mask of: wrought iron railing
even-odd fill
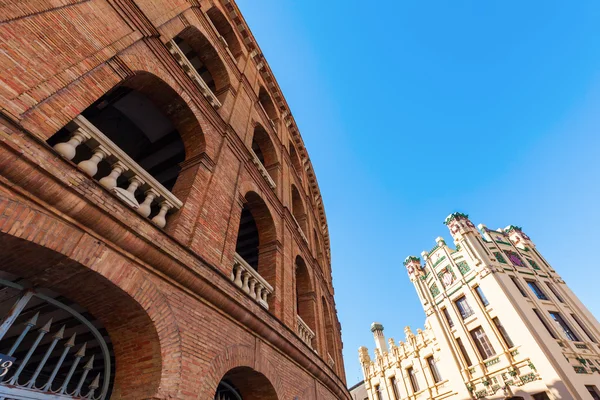
[[[315,334],[299,315],[297,315],[298,333],[299,337],[310,347],[312,348],[312,341],[315,336]]]
[[[231,276],[231,281],[237,286],[247,293],[261,305],[268,310],[268,297],[273,291],[273,287],[253,268],[237,253],[234,256],[234,263]]]
[[[188,59],[183,52],[175,42],[174,40],[171,40],[166,43],[167,48],[187,74],[197,86],[202,94],[215,109],[221,107],[221,103]]]
[[[74,309],[51,297],[33,289],[28,289],[17,283],[0,279],[0,287],[20,292],[14,304],[2,317],[0,328],[0,346],[9,350],[0,356],[0,399],[74,399],[103,400],[107,397],[111,380],[111,354],[103,336],[91,322]],[[65,313],[68,317],[61,320],[60,327],[53,325],[53,319],[59,319],[57,311],[48,312],[49,308]],[[64,321],[74,317],[84,331],[77,335],[77,330],[72,323]],[[103,364],[98,367],[96,358],[101,358]],[[93,342],[93,349],[88,347],[89,342]],[[89,375],[93,370],[96,376]],[[87,338],[79,341],[78,337]]]
[[[66,158],[70,160],[75,157],[79,146],[85,144],[94,154],[88,159],[80,162],[78,166],[89,176],[94,177],[98,174],[98,164],[103,161],[109,162],[112,169],[108,175],[99,179],[99,183],[112,192],[120,199],[144,217],[150,217],[153,203],[159,206],[159,211],[150,220],[163,229],[166,225],[166,216],[169,211],[178,209],[182,207],[182,202],[131,158],[89,121],[80,114],[67,125],[67,129],[72,132],[69,141],[55,144],[54,149]],[[127,188],[118,187],[118,180],[121,176],[127,178]],[[144,200],[140,203],[136,198],[136,192],[144,193]]]

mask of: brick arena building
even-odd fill
[[[0,9],[0,399],[84,398],[233,400],[350,399],[345,382],[340,331],[333,294],[327,223],[315,174],[290,110],[271,71],[235,3],[230,0],[8,0]]]

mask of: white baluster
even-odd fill
[[[256,299],[256,294],[255,289],[256,283],[257,283],[255,278],[254,277],[250,277],[249,282],[249,293],[252,298]]]
[[[71,137],[67,142],[59,143],[54,146],[54,149],[59,153],[66,158],[70,160],[74,158],[76,154],[76,150],[79,145],[86,139],[86,134],[85,136],[79,127],[78,129],[74,131]]]
[[[113,188],[113,192],[118,196],[131,207],[135,209],[139,209],[140,205],[135,197],[135,193],[138,188],[145,183],[138,175],[132,177],[129,181],[129,185],[127,189],[116,187]]]
[[[247,294],[249,291],[248,281],[250,276],[248,272],[246,271],[244,271],[242,279],[243,279],[242,288]]]
[[[145,192],[146,196],[144,200],[140,205],[140,206],[137,211],[142,215],[142,216],[147,217],[150,215],[151,211],[151,205],[155,198],[159,196],[157,192],[151,189]]]
[[[85,173],[92,177],[95,176],[98,170],[98,165],[100,161],[101,161],[108,155],[106,151],[100,147],[99,147],[94,150],[93,156],[89,159],[81,162],[78,165]]]
[[[234,267],[235,273],[235,277],[234,282],[237,286],[241,288],[242,286],[242,279],[241,277],[243,269],[242,268],[239,264],[235,264]]]
[[[154,222],[158,227],[163,228],[166,226],[166,215],[168,211],[172,206],[171,204],[165,201],[161,202],[161,207],[158,214],[152,218],[152,222]]]
[[[127,167],[120,162],[116,162],[116,163],[112,165],[112,170],[110,174],[106,176],[99,180],[99,183],[109,190],[117,186],[117,180],[123,172],[127,171]]]

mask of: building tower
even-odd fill
[[[437,238],[434,249],[422,253],[422,260],[413,256],[406,258],[405,264],[410,280],[414,285],[426,315],[426,327],[422,342],[412,340],[412,336],[407,332],[407,340],[395,349],[377,354],[372,362],[363,355],[368,351],[363,348],[361,358],[365,377],[373,400],[425,398],[544,399],[600,399],[600,324],[541,255],[531,240],[519,227],[511,226],[493,231],[480,224],[477,229],[465,214],[453,213],[444,220],[454,240],[455,249],[449,247],[442,238]],[[396,391],[378,394],[374,388],[389,380],[395,377]]]
[[[313,166],[295,120],[275,76],[234,0],[113,0],[23,1],[7,0],[0,7],[0,244],[0,399],[173,399],[214,400],[349,399],[344,373],[341,333],[333,295],[327,218]]]

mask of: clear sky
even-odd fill
[[[237,0],[285,95],[306,144],[323,194],[331,238],[333,272],[338,315],[343,328],[344,356],[349,386],[362,379],[357,350],[363,344],[373,351],[374,345],[369,328],[372,321],[383,323],[387,337],[404,340],[403,326],[422,327],[425,317],[402,263],[405,257],[433,248],[437,235],[452,243],[443,219],[453,211],[467,212],[474,224],[485,223],[491,230],[511,224],[522,226],[537,247],[596,316],[600,318],[600,181],[600,3],[596,1],[531,1],[315,0]]]

